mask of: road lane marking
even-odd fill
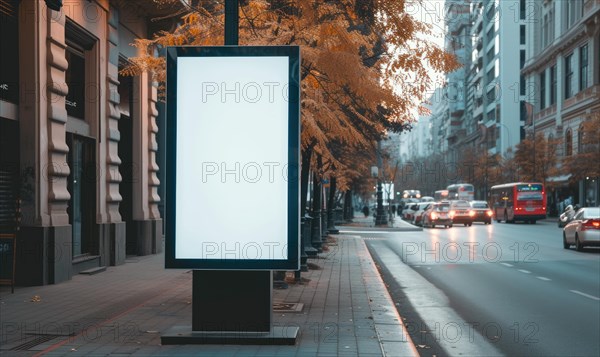
[[[499,263],[501,264],[508,267],[513,267],[513,265],[508,263]]]
[[[537,278],[544,281],[551,281],[551,279],[544,277],[538,276]]]
[[[517,270],[519,271],[526,274],[531,274],[531,272],[527,270],[519,269]]]
[[[598,301],[600,301],[600,298],[598,297],[593,296],[576,290],[569,290],[572,292],[579,295],[592,299]]]
[[[340,230],[340,233],[345,234],[351,233],[358,234],[371,234],[375,233],[376,234],[381,234],[392,233],[395,231],[353,231],[355,230],[350,231],[346,231]]]

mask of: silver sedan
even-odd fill
[[[571,221],[563,228],[563,245],[566,250],[573,244],[576,246],[576,250],[581,251],[584,246],[600,246],[600,207],[584,207],[577,211],[577,212]]]

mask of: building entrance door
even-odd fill
[[[95,217],[96,177],[94,147],[93,140],[89,139],[73,134],[67,133],[67,143],[69,147],[69,157],[68,157],[70,172],[68,179],[68,187],[71,197],[68,208],[69,222],[72,227],[72,256],[75,258],[92,253],[93,248],[92,244],[94,231]]]

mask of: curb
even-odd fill
[[[357,254],[361,263],[362,278],[367,288],[367,294],[369,301],[369,307],[372,313],[374,326],[383,356],[409,356],[418,357],[419,354],[398,312],[385,284],[382,279],[373,259],[364,241],[354,236],[357,243]]]

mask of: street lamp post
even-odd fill
[[[377,179],[377,203],[376,216],[375,225],[385,225],[389,222],[387,220],[387,216],[384,212],[383,205],[382,178],[381,175],[378,172]],[[377,163],[378,171],[381,170],[382,166],[381,147],[381,142],[382,141],[378,140],[377,145]]]

